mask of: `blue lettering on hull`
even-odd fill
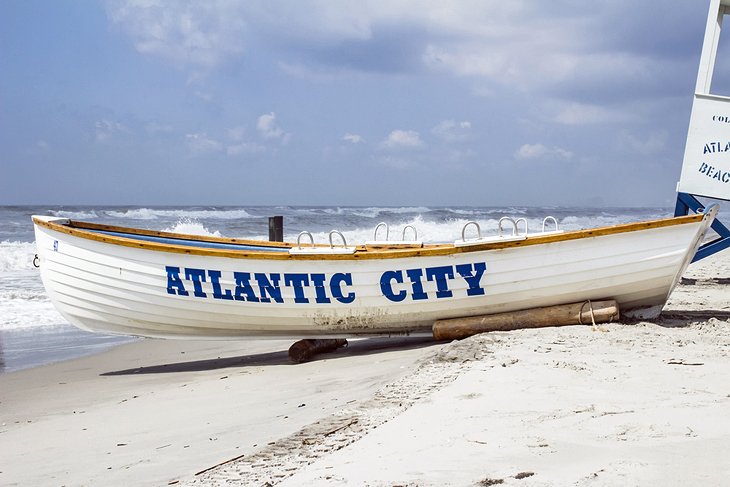
[[[296,304],[308,304],[313,301],[318,304],[330,304],[334,302],[346,304],[356,301],[352,273],[335,273],[331,275],[320,273],[265,273],[233,272],[230,276],[231,288],[224,288],[222,271],[166,266],[167,284],[167,293],[172,295],[187,296],[202,298],[268,303],[285,303],[282,288],[290,288],[293,292],[292,302]],[[453,281],[463,281],[467,285],[466,296],[480,296],[486,294],[481,282],[486,270],[486,262],[422,268],[387,270],[381,274],[379,285],[382,296],[391,302],[418,301],[433,299],[445,299],[454,297]],[[427,292],[424,288],[424,282],[434,282],[436,291]],[[212,289],[212,295],[204,291],[204,283],[209,283]]]

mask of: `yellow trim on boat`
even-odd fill
[[[693,215],[589,229],[547,235],[533,234],[520,241],[486,243],[456,248],[453,244],[428,244],[414,250],[413,245],[402,249],[390,247],[385,249],[375,249],[358,246],[353,254],[291,254],[280,250],[292,248],[295,244],[241,239],[202,236],[136,229],[69,220],[62,223],[33,218],[35,225],[76,237],[109,244],[154,251],[182,254],[241,259],[286,260],[360,260],[439,256],[528,246],[632,232],[692,223],[702,221],[704,214]],[[137,240],[133,238],[99,234],[95,230],[184,240],[269,247],[276,250],[268,251],[236,250],[195,247]]]

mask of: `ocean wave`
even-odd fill
[[[608,214],[604,213],[602,214],[587,216],[566,216],[560,221],[565,230],[575,230],[587,228],[592,228],[617,225],[644,220],[663,218],[667,216],[663,214],[641,216],[638,220],[636,215],[626,214]]]
[[[499,221],[501,217],[508,216],[515,220],[521,217],[524,211],[518,211],[514,208],[509,208],[509,212],[504,210],[499,212],[485,211],[469,213],[445,220],[435,221],[420,215],[397,222],[389,222],[389,240],[402,240],[404,228],[409,225],[416,228],[418,240],[428,243],[437,243],[452,242],[461,239],[462,230],[469,221],[476,221],[479,225],[482,236],[496,235],[499,230]],[[608,226],[637,221],[636,215],[625,214],[605,215],[598,214],[582,216],[573,215],[557,218],[559,229],[569,231]],[[352,229],[340,228],[349,245],[359,245],[374,238],[375,224],[371,227],[360,227]],[[549,216],[546,212],[544,216],[526,218],[529,233],[542,232],[544,217]],[[329,231],[312,232],[316,243],[329,243]],[[475,237],[476,228],[470,226],[467,230],[467,237]],[[512,226],[503,223],[503,232],[512,232]],[[286,234],[286,241],[296,241],[297,236]],[[546,230],[554,230],[554,222],[548,221]],[[413,238],[410,229],[406,234],[406,239]],[[520,222],[519,231],[524,233],[524,224]],[[650,214],[639,219],[641,220],[653,218]],[[384,238],[384,232],[381,228],[379,238]]]
[[[32,261],[36,251],[36,247],[34,242],[14,242],[4,241],[0,243],[0,271],[7,272],[33,269]]]
[[[93,210],[89,211],[78,211],[56,210],[49,210],[48,213],[53,216],[61,218],[78,219],[84,220],[93,219],[99,218],[98,214]]]
[[[419,206],[417,207],[407,207],[389,208],[385,208],[386,211],[394,213],[427,213],[433,210],[428,207]]]
[[[0,329],[5,330],[25,328],[45,327],[62,325],[67,322],[55,309],[42,288],[40,289],[0,289],[0,307],[3,311],[0,317]]]
[[[43,288],[33,289],[23,289],[20,288],[16,289],[0,289],[0,306],[4,303],[16,300],[20,300],[29,302],[38,301],[47,302],[49,301],[46,293]]]
[[[393,215],[412,214],[422,214],[431,212],[432,210],[427,207],[370,207],[368,208],[353,208],[351,210],[354,215],[374,218],[379,216],[391,214]]]
[[[471,215],[487,213],[489,212],[488,210],[474,209],[470,209],[448,208],[444,208],[443,211],[447,213],[458,215]]]
[[[0,318],[0,330],[12,330],[43,327],[51,327],[64,326],[69,323],[58,313],[50,302],[40,303],[34,305],[21,301],[16,303],[3,303],[4,312],[2,318]]]
[[[110,217],[122,219],[151,220],[162,218],[190,218],[231,220],[235,219],[252,218],[253,216],[243,209],[221,209],[199,210],[177,209],[160,209],[141,208],[121,211],[115,211],[111,210],[104,212]]]
[[[417,239],[426,243],[437,243],[452,242],[460,238],[462,229],[467,222],[473,219],[455,219],[437,222],[424,219],[421,215],[396,224],[389,224],[389,240],[401,240],[404,236],[405,227],[411,226],[416,229]],[[341,230],[349,245],[359,245],[374,238],[375,225],[371,227],[364,227],[348,230]],[[492,218],[476,219],[481,228],[483,235],[496,233],[498,226],[498,219]],[[316,243],[329,243],[329,232],[312,232]],[[412,240],[414,235],[410,229],[405,232],[405,240]],[[378,235],[379,239],[383,239],[385,235],[384,230],[381,229]],[[290,241],[291,236],[287,235],[287,240]],[[335,239],[335,245],[340,243]],[[294,241],[297,236],[293,236]]]
[[[413,213],[416,214],[421,214],[433,211],[431,208],[425,207],[377,207],[333,207],[311,208],[292,208],[296,213],[304,215],[323,215],[321,214],[336,216],[357,216],[367,218],[376,218],[381,215],[394,214],[392,215]]]
[[[183,218],[177,222],[171,227],[164,229],[163,231],[167,232],[191,235],[222,237],[219,231],[212,232],[207,229],[203,224],[193,219],[187,218]]]

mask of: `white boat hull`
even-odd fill
[[[279,252],[271,255],[179,248],[167,249],[161,244],[146,244],[104,236],[79,228],[71,230],[49,218],[35,217],[37,245],[43,282],[54,305],[68,321],[81,328],[105,333],[167,338],[201,338],[347,336],[429,333],[434,320],[609,298],[617,300],[623,314],[644,317],[657,316],[695,252],[715,214],[715,208],[703,217],[684,217],[681,223],[646,224],[527,238],[524,242],[455,249],[452,245],[418,251],[367,252],[364,248],[350,256],[300,256]]]

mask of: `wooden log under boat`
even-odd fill
[[[621,317],[618,304],[615,300],[606,300],[602,301],[589,301],[495,314],[440,320],[435,321],[432,331],[436,341],[462,339],[480,333],[494,331],[508,331],[527,328],[536,328],[584,324],[603,323],[617,320]]]
[[[311,359],[314,355],[334,351],[339,348],[347,345],[347,339],[304,339],[296,342],[289,348],[288,353],[291,360],[296,363],[301,363]]]

